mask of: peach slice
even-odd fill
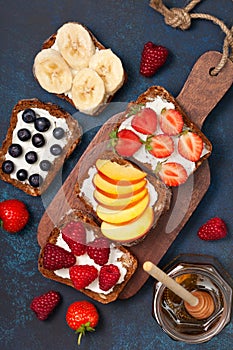
[[[128,181],[128,185],[121,185],[121,183],[119,179],[119,183],[113,184],[107,181],[98,173],[96,173],[93,178],[93,182],[95,186],[103,192],[107,193],[111,196],[112,195],[125,195],[130,196],[134,194],[134,192],[136,192],[140,190],[144,187],[146,186],[147,181],[144,179],[134,184],[129,183]]]
[[[114,224],[122,224],[130,221],[141,215],[144,211],[148,205],[149,203],[150,197],[148,192],[144,197],[143,199],[138,202],[133,206],[120,210],[109,209],[100,205],[97,206],[96,211],[97,214],[100,219],[106,222]]]
[[[123,165],[113,161],[109,160],[102,159],[98,159],[96,162],[96,166],[97,170],[109,178],[117,182],[120,181],[130,181],[131,183],[135,183],[142,180],[147,174],[130,164],[125,164]]]
[[[122,209],[126,207],[132,206],[142,199],[148,192],[148,188],[143,188],[142,190],[134,195],[128,197],[120,198],[113,198],[105,195],[96,189],[93,194],[94,198],[97,202],[98,203],[103,206],[111,209]]]
[[[113,241],[116,241],[123,244],[131,242],[143,237],[144,235],[148,233],[153,224],[154,220],[154,212],[152,207],[148,206],[141,216],[138,217],[134,220],[129,223],[122,225],[116,225],[105,222],[102,222],[101,227],[102,234],[106,237]]]

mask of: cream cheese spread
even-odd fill
[[[112,243],[110,245],[110,252],[109,259],[107,264],[113,264],[119,268],[120,273],[120,277],[117,284],[121,284],[124,280],[127,272],[127,270],[122,264],[120,260],[124,253],[119,249]],[[83,254],[83,255],[76,257],[76,264],[80,265],[84,265],[86,264],[94,266],[99,272],[101,267],[101,266],[97,264],[89,257],[87,253]],[[113,291],[113,287],[107,291],[103,291],[99,286],[99,282],[98,278],[85,288],[96,293],[106,294],[106,295]],[[67,267],[62,269],[56,270],[54,272],[57,276],[70,279],[69,270]],[[62,237],[62,234],[60,233],[57,240],[56,245],[57,245],[68,251],[71,251],[69,247]],[[93,231],[90,230],[86,230],[87,243],[93,241],[95,237]]]
[[[48,118],[51,124],[50,127],[47,131],[41,133],[44,137],[45,141],[45,145],[39,148],[34,146],[31,141],[32,136],[38,132],[35,128],[33,123],[25,123],[22,118],[23,110],[17,114],[17,121],[16,126],[13,132],[12,139],[12,143],[20,144],[23,150],[22,154],[16,158],[11,156],[7,151],[5,158],[7,160],[11,160],[14,164],[14,171],[9,175],[13,179],[17,179],[16,173],[20,169],[25,169],[28,173],[28,177],[32,174],[36,173],[41,175],[43,179],[45,179],[49,171],[44,171],[40,168],[39,163],[43,160],[47,160],[53,163],[58,156],[53,155],[50,151],[50,147],[55,144],[59,144],[61,148],[65,147],[68,141],[67,141],[71,133],[65,119],[63,118],[57,118],[53,116],[46,110],[39,108],[31,108],[39,117],[43,117]],[[17,133],[19,130],[24,128],[26,128],[30,131],[31,135],[30,140],[26,141],[22,141],[18,138]],[[29,164],[25,159],[25,153],[30,152],[28,151],[33,151],[37,153],[38,160],[33,164]],[[64,128],[65,135],[62,139],[58,140],[53,137],[53,129],[59,127]],[[20,182],[29,184],[28,179],[26,180]]]
[[[180,164],[184,167],[186,171],[188,176],[194,171],[196,166],[195,163],[181,156],[178,151],[178,136],[170,136],[173,140],[174,144],[174,151],[169,157],[163,158],[157,158],[145,149],[145,145],[142,145],[139,149],[133,156],[136,160],[142,163],[146,163],[150,165],[154,171],[159,161],[160,162],[176,162]],[[167,109],[176,109],[173,103],[167,101],[159,96],[158,96],[152,101],[145,103],[145,108],[150,108],[154,110],[158,116],[161,114],[162,109],[166,108]],[[140,137],[144,141],[146,141],[148,135],[145,135],[141,133],[136,131],[131,124],[134,115],[126,118],[121,124],[119,128],[119,132],[123,129],[127,129],[132,131]],[[157,129],[154,134],[158,135],[163,133],[158,122],[157,124]],[[201,157],[205,155],[208,151],[204,145]]]

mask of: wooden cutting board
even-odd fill
[[[178,188],[173,188],[173,193],[171,207],[167,213],[161,217],[158,224],[142,243],[130,248],[137,258],[140,265],[120,296],[122,300],[130,297],[137,293],[146,281],[149,275],[143,271],[142,266],[145,260],[149,260],[156,264],[159,262],[195,210],[209,187],[210,181],[210,172],[207,159],[188,180],[185,184]],[[221,58],[221,53],[210,51],[201,56],[197,61],[192,70],[180,93],[176,99],[180,105],[192,121],[200,128],[208,115],[225,94],[232,84],[233,80],[233,63],[229,60],[222,71],[216,77],[209,74],[210,70],[218,64]],[[107,140],[113,124],[120,115],[115,115],[108,120],[101,128],[93,139],[64,183],[46,210],[38,226],[38,242],[40,246],[44,245],[51,231],[65,213],[72,208],[83,209],[83,203],[75,196],[74,187],[80,173],[95,162],[96,152],[91,151],[97,149]]]

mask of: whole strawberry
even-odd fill
[[[36,297],[32,300],[30,307],[32,311],[34,311],[38,319],[43,321],[47,319],[48,317],[54,310],[60,302],[61,298],[60,293],[52,290],[51,291]]]
[[[199,228],[198,233],[198,237],[203,240],[218,240],[225,237],[227,234],[227,228],[225,223],[222,219],[218,217],[214,217],[209,220]]]
[[[94,262],[101,266],[106,264],[108,262],[110,251],[110,244],[108,240],[104,237],[99,237],[101,238],[97,238],[93,241],[88,244],[87,249],[87,253],[91,259],[92,258],[94,261]]]
[[[155,44],[151,42],[147,42],[144,46],[141,58],[140,68],[140,72],[143,76],[148,77],[150,77],[154,75],[159,68],[163,66],[167,59],[168,55],[168,50],[164,47],[159,45],[155,45]]]
[[[87,331],[95,331],[94,326],[95,328],[98,323],[99,319],[99,315],[97,310],[95,306],[91,303],[87,301],[78,301],[73,303],[68,307],[66,315],[66,321],[68,325],[71,329],[75,330],[76,333],[79,333],[78,340],[78,345],[80,345],[82,336],[85,335],[86,330]]]
[[[0,226],[2,226],[4,230],[10,233],[16,233],[20,231],[25,227],[28,222],[29,218],[29,213],[26,206],[22,201],[15,199],[10,199],[4,201],[0,203]]]
[[[44,248],[43,253],[43,267],[48,270],[53,271],[64,268],[68,268],[72,266],[76,263],[76,258],[73,253],[69,252],[63,248],[54,244],[48,243],[47,243]]]

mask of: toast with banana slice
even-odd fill
[[[76,22],[68,22],[63,25],[48,39],[44,43],[41,50],[36,56],[34,60],[33,71],[36,79],[43,89],[60,97],[68,101],[81,112],[86,114],[93,115],[98,115],[126,81],[126,74],[120,59],[110,48],[105,48],[96,38],[88,28],[81,24]]]
[[[100,230],[94,219],[84,211],[74,210],[66,214],[52,231],[45,245],[40,252],[38,262],[38,268],[41,273],[45,277],[70,286],[85,294],[91,298],[104,304],[110,303],[117,299],[120,293],[133,275],[137,268],[137,260],[133,254],[123,246],[118,246],[102,237]],[[60,260],[56,259],[56,251],[62,259],[62,265]]]
[[[14,107],[12,111],[11,120],[5,140],[0,151],[0,178],[22,190],[28,194],[35,196],[41,195],[48,187],[51,183],[66,159],[69,157],[81,140],[82,132],[81,128],[77,120],[73,118],[70,114],[55,104],[49,103],[45,103],[35,98],[31,99],[20,100]]]

